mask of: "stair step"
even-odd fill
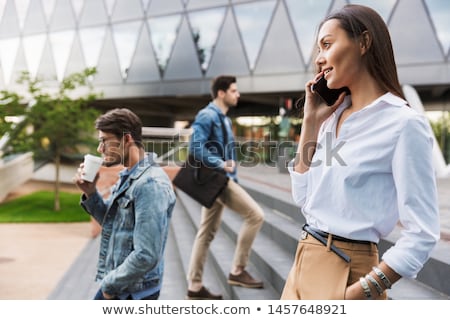
[[[256,277],[264,281],[265,289],[250,289],[228,285],[227,280],[233,257],[238,233],[242,224],[242,218],[236,213],[226,208],[222,216],[223,220],[215,239],[211,244],[209,255],[206,261],[203,280],[205,285],[214,293],[223,293],[224,299],[257,300],[278,300],[293,262],[300,232],[304,219],[287,194],[269,194],[268,190],[258,190],[241,183],[260,205],[265,213],[265,221],[254,242],[247,270]],[[201,216],[201,205],[181,191],[177,190],[177,202],[174,209],[166,247],[165,272],[160,300],[175,300],[184,299],[187,289],[187,281],[186,277],[192,248]],[[443,255],[449,253],[449,242],[440,241],[431,258],[416,279],[401,279],[388,293],[389,298],[395,300],[417,299],[430,300],[450,299],[450,288],[448,274],[450,274],[450,264]],[[79,256],[49,296],[49,300],[81,300],[92,299],[98,289],[98,284],[94,280],[99,247],[99,236],[88,243]],[[379,243],[379,249],[381,254],[394,243],[400,234],[397,229]]]
[[[281,295],[287,275],[292,265],[295,254],[295,249],[291,251],[283,245],[284,241],[274,239],[273,234],[266,231],[272,225],[267,221],[272,221],[274,213],[263,206],[261,206],[265,213],[265,222],[261,230],[258,234],[253,244],[250,259],[254,265],[258,265],[258,269],[265,279],[270,282],[277,292],[276,296],[277,300]],[[237,214],[226,208],[223,217],[223,229],[235,243],[237,239],[238,233],[242,223],[242,219]],[[291,228],[292,225],[285,221],[281,221],[286,228]]]
[[[442,261],[433,254],[431,258],[424,267],[416,279],[401,279],[388,293],[389,299],[398,300],[409,299],[414,296],[418,299],[431,299],[436,300],[443,299],[450,299],[450,291],[449,286],[445,284],[450,280],[446,277],[433,277],[432,275],[441,274],[450,274],[450,264]],[[298,241],[299,232],[294,230],[304,223],[304,218],[299,211],[292,207],[292,201],[280,199],[274,199],[273,196],[244,183],[244,187],[250,195],[261,202],[266,213],[274,210],[279,213],[279,217],[272,215],[266,214],[266,222],[262,231],[273,233],[273,240],[282,244],[288,247],[292,250],[293,243]],[[387,248],[391,247],[398,237],[399,231],[397,228],[389,237],[381,240],[379,246],[380,256],[384,253]],[[449,249],[448,244],[440,242],[435,251],[439,250],[443,251],[442,247]],[[290,221],[291,226],[284,224],[281,219]],[[425,283],[420,279],[427,279]],[[282,211],[286,209],[287,213]]]
[[[183,288],[179,289],[183,291],[183,298],[184,300],[187,290],[187,276],[192,248],[196,234],[197,227],[196,229],[186,212],[186,208],[183,204],[179,197],[178,199],[173,212],[171,224],[174,234],[174,240],[176,241],[181,262],[183,278]],[[212,262],[208,259],[207,259],[204,267],[203,282],[206,287],[213,293],[222,293],[224,298],[225,299],[229,299],[222,282],[219,280],[219,276]]]
[[[450,297],[419,281],[412,279],[401,278],[391,289],[387,291],[388,298],[394,300],[449,300]]]
[[[222,283],[223,283],[231,299],[247,300],[246,299],[258,300],[279,299],[279,294],[267,279],[259,271],[259,265],[257,269],[251,260],[247,268],[248,272],[264,282],[265,286],[263,289],[249,289],[236,286],[230,286],[227,284],[227,280],[234,254],[235,246],[235,241],[225,232],[224,227],[228,220],[228,217],[236,213],[231,212],[224,212],[223,217],[222,226],[218,231],[210,247],[210,256],[217,269]],[[195,226],[198,228],[201,216],[201,205],[181,191],[177,190],[178,198],[188,209],[187,212]],[[240,226],[234,229],[239,230]]]
[[[96,268],[100,239],[98,237],[89,241],[84,248],[81,253],[61,279],[55,289],[50,294],[47,299],[50,300],[82,300],[93,299],[99,287],[99,283],[95,282]]]
[[[159,299],[164,300],[179,300],[184,299],[187,290],[186,279],[178,246],[173,225],[171,223],[165,250],[165,261],[163,281]]]

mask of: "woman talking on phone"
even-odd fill
[[[294,264],[288,276],[281,299],[387,299],[386,290],[402,277],[414,278],[428,259],[440,235],[439,216],[435,175],[432,163],[432,132],[426,118],[409,107],[403,96],[398,78],[389,31],[382,18],[373,9],[358,5],[348,5],[330,14],[320,25],[317,38],[318,53],[315,62],[318,73],[305,87],[304,115],[297,154],[290,167],[293,199],[301,208],[306,220],[297,249]],[[398,223],[401,229],[401,237],[380,258],[376,243],[391,232]],[[330,89],[347,88],[330,107],[321,97],[326,95],[320,85],[322,76]]]

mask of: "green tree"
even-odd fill
[[[96,68],[87,68],[81,72],[72,74],[64,78],[59,84],[58,90],[52,94],[45,90],[42,79],[32,78],[28,72],[22,72],[18,82],[26,87],[28,95],[27,107],[24,114],[25,118],[23,122],[26,127],[16,133],[15,139],[11,139],[11,145],[15,152],[19,151],[32,150],[35,158],[54,161],[55,167],[55,182],[54,211],[60,211],[60,171],[61,159],[64,154],[77,153],[80,146],[92,144],[94,137],[94,122],[99,113],[96,109],[90,107],[90,103],[97,99],[101,94],[95,93],[90,79],[96,74]]]
[[[2,154],[6,145],[6,140],[2,140],[10,137],[11,133],[15,128],[17,122],[12,121],[7,117],[14,117],[18,120],[17,116],[22,116],[25,112],[25,108],[20,101],[21,97],[17,94],[13,93],[4,90],[0,92],[0,138],[2,138],[0,146],[1,150],[0,151],[0,158]]]
[[[438,142],[440,148],[442,152],[447,163],[449,163],[450,159],[450,119],[448,114],[444,114],[441,118],[435,121],[431,122],[431,126]]]

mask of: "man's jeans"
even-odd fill
[[[159,291],[155,293],[146,297],[144,297],[140,300],[156,300],[159,298],[160,292],[161,291]],[[99,289],[94,298],[94,300],[106,300],[104,297],[102,292],[101,289]],[[134,300],[130,294],[127,299],[128,300]],[[117,298],[113,299],[116,300],[117,300]]]

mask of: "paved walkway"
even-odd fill
[[[92,225],[88,222],[73,223],[0,223],[0,300],[45,300],[58,284],[74,262],[83,251],[92,238]],[[40,190],[54,190],[54,184],[51,180],[54,175],[53,166],[47,166],[34,175],[34,179],[27,182],[9,194],[6,201]],[[62,181],[61,190],[67,192],[79,192],[71,181],[75,169],[65,166],[62,175]]]
[[[0,224],[0,300],[45,300],[58,284],[61,279],[76,259],[83,251],[86,245],[91,240],[89,223],[83,223],[34,223]]]

